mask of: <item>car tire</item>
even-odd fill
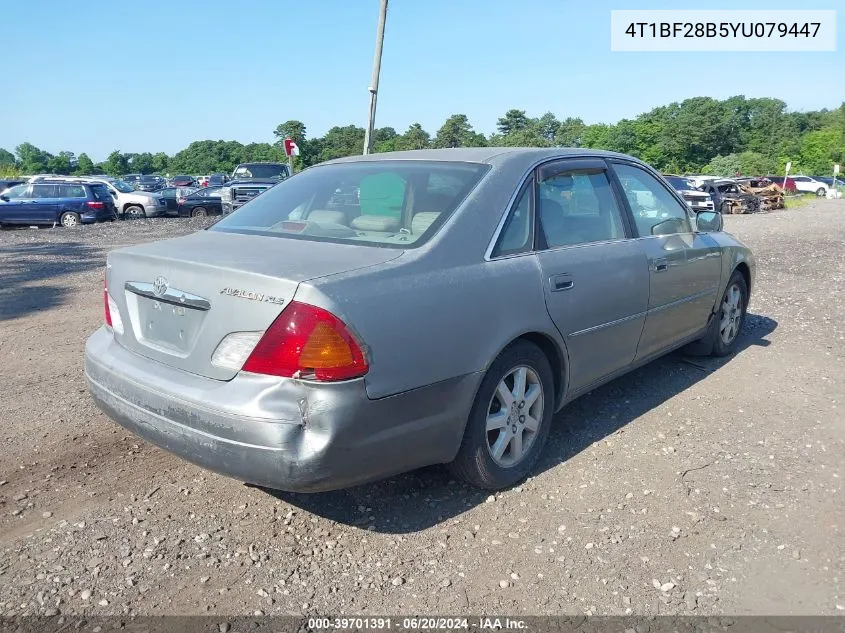
[[[478,488],[496,490],[512,486],[528,476],[538,460],[548,436],[554,411],[554,379],[549,361],[541,349],[529,341],[519,340],[508,346],[490,366],[478,390],[468,418],[461,446],[455,459],[447,466],[454,476]],[[527,397],[519,398],[519,394],[535,394],[532,401]]]
[[[66,228],[72,228],[81,225],[81,219],[80,215],[74,212],[64,212],[60,217],[59,221],[62,226]]]
[[[191,217],[205,217],[208,215],[207,210],[203,207],[196,207],[198,208],[194,208],[191,212]]]
[[[720,357],[729,355],[736,350],[738,338],[745,321],[748,299],[748,289],[744,276],[735,269],[723,293],[716,313],[711,316],[711,320],[705,336],[685,346],[682,352],[694,356],[711,356]],[[740,304],[736,313],[726,321],[726,310],[730,310],[729,303],[729,295],[732,289],[738,290]],[[725,337],[725,328],[729,325],[733,325],[729,335]]]
[[[816,192],[816,195],[819,197],[823,197],[826,195],[826,191],[825,189],[820,187]]]
[[[748,301],[748,289],[745,277],[736,269],[731,276],[722,297],[713,321],[714,334],[711,355],[718,357],[726,356],[735,352],[743,325],[746,317]]]
[[[141,219],[146,218],[146,213],[143,207],[139,205],[128,205],[124,210],[124,218]]]

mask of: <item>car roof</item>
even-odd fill
[[[633,159],[633,157],[624,154],[602,150],[583,148],[546,148],[524,147],[475,147],[473,148],[447,148],[398,151],[346,157],[331,160],[330,163],[375,160],[421,160],[493,163],[505,157],[514,156],[527,156],[541,159],[545,157],[553,158],[557,157],[578,156],[612,157]]]

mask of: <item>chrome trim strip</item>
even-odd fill
[[[154,287],[152,283],[128,281],[125,284],[125,289],[137,295],[142,296],[165,303],[187,307],[194,309],[206,311],[210,309],[211,305],[207,299],[175,289],[169,288],[160,296],[154,292]]]
[[[646,316],[648,312],[642,312],[625,317],[609,322],[571,333],[569,336],[574,337],[590,333],[613,326],[621,324],[625,322]]]

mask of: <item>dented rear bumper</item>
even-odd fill
[[[449,462],[456,455],[481,374],[471,374],[377,400],[367,398],[364,379],[333,383],[319,383],[242,373],[229,381],[213,380],[181,371],[133,353],[118,344],[109,330],[102,328],[89,337],[85,351],[85,374],[93,399],[103,411],[127,430],[204,468],[254,484],[287,491],[312,492],[348,487],[431,464]]]

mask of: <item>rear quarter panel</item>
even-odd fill
[[[409,261],[404,257],[377,268],[300,284],[295,299],[329,309],[350,326],[367,348],[370,369],[365,379],[368,397],[376,399],[468,374],[484,371],[510,341],[530,331],[544,334],[563,348],[563,344],[547,313],[541,282],[541,274],[535,256],[528,255],[487,262],[482,261],[449,267],[430,267],[425,260]]]

